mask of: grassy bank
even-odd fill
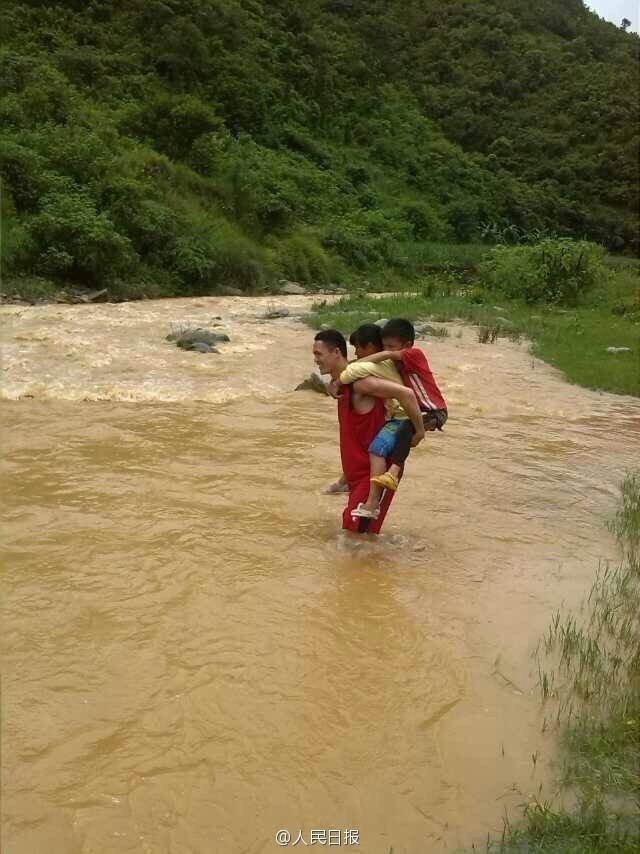
[[[631,854],[640,848],[640,471],[629,474],[622,485],[620,507],[608,526],[621,546],[618,565],[600,566],[586,601],[578,612],[556,612],[537,652],[540,688],[546,714],[543,726],[557,726],[561,744],[563,762],[560,783],[564,790],[570,790],[578,805],[570,811],[545,802],[528,804],[521,820],[505,821],[502,837],[475,845],[472,850],[522,854]]]
[[[412,241],[397,245],[392,263],[374,264],[367,270],[358,270],[322,251],[315,251],[313,238],[283,241],[278,245],[272,241],[269,252],[254,257],[228,235],[225,239],[226,252],[238,255],[236,267],[223,266],[219,281],[202,283],[195,280],[182,290],[160,277],[106,283],[107,298],[114,301],[210,295],[226,295],[232,292],[252,296],[278,293],[281,280],[296,280],[312,293],[342,289],[350,292],[362,288],[375,292],[400,290],[430,274],[456,275],[464,279],[474,279],[483,257],[491,248],[489,244],[480,242],[458,243],[430,241]],[[33,303],[52,302],[71,293],[86,291],[74,281],[57,280],[40,275],[17,275],[6,272],[7,259],[15,248],[15,237],[11,232],[9,219],[0,217],[0,293],[6,300],[17,299]]]
[[[401,316],[414,320],[449,321],[458,319],[477,325],[479,340],[494,341],[501,337],[530,340],[532,352],[563,372],[569,381],[595,389],[640,396],[640,303],[638,275],[630,264],[610,272],[606,280],[591,292],[587,300],[577,307],[531,306],[519,301],[506,299],[499,294],[485,290],[476,283],[463,281],[459,275],[437,275],[421,278],[414,291],[372,298],[362,291],[351,294],[332,304],[321,301],[315,304],[307,321],[314,329],[326,324],[349,334],[359,323],[384,317]],[[607,347],[628,348],[608,353]]]

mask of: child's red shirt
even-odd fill
[[[416,347],[401,350],[402,360],[396,363],[405,385],[412,389],[416,396],[420,410],[424,411],[447,408],[445,400],[436,383],[425,355],[422,350]]]

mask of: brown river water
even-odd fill
[[[339,473],[335,402],[309,391],[291,391],[311,368],[311,331],[294,318],[260,323],[268,299],[203,298],[85,306],[3,306],[2,425],[4,478],[3,761],[3,852],[9,854],[255,854],[303,847],[330,845],[367,854],[452,852],[501,828],[503,813],[539,794],[552,794],[557,760],[555,734],[541,731],[544,718],[533,651],[557,607],[580,603],[599,562],[617,554],[603,523],[615,508],[618,483],[637,459],[640,435],[640,400],[572,387],[553,369],[530,356],[524,343],[479,344],[473,329],[449,323],[450,338],[422,341],[450,406],[449,424],[411,453],[405,478],[379,540],[351,538],[339,530],[344,496],[324,496],[319,490]],[[181,351],[164,340],[171,322],[207,323],[218,314],[232,339],[217,356]],[[287,298],[292,314],[305,309],[308,297]],[[275,842],[279,829],[292,834],[288,846]],[[345,841],[344,830],[358,830],[359,843]]]

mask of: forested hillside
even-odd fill
[[[211,292],[220,283],[253,289],[283,276],[321,283],[384,270],[413,275],[427,256],[426,246],[551,233],[591,238],[615,252],[634,254],[638,249],[637,37],[600,20],[577,0],[501,0],[241,0],[22,0],[4,0],[0,58],[0,156],[2,180],[2,268],[5,282],[23,276],[109,289],[125,296]]]

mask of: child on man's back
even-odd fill
[[[375,365],[377,369],[380,364],[395,365],[403,383],[414,391],[422,415],[424,426],[427,431],[441,430],[448,417],[446,402],[434,378],[425,354],[415,346],[415,330],[410,321],[398,317],[387,322],[381,332],[383,350],[366,355],[366,363]],[[415,428],[404,412],[397,418],[390,418],[370,445],[371,472],[371,488],[366,503],[358,505],[352,515],[376,518],[383,489],[397,490],[400,472],[409,454],[414,438]],[[341,382],[352,382],[356,377],[350,375],[355,372],[347,370],[340,377]],[[386,459],[390,456],[391,464],[387,470]]]

